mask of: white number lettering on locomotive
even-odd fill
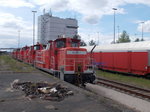
[[[86,52],[87,51],[67,51],[67,54],[78,54],[76,55],[84,54],[85,56]]]

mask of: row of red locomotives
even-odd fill
[[[144,42],[140,42],[124,43],[116,44],[104,45],[96,46],[96,47],[93,51],[92,56],[94,59],[94,64],[100,69],[114,71],[125,73],[127,73],[139,75],[149,75],[150,73],[150,41],[146,41]],[[91,51],[92,47],[85,47],[88,51],[89,52]]]
[[[42,50],[44,46],[38,43],[36,45],[32,46],[26,46],[22,48],[15,49],[12,53],[12,57],[20,61],[24,61],[22,62],[28,63],[32,65],[34,65],[34,63],[36,51],[41,50]]]
[[[85,48],[81,48],[79,47],[80,43],[80,40],[79,39],[67,38],[59,38],[53,41],[49,41],[46,47],[40,44],[39,43],[33,46],[28,47],[28,46],[22,47],[24,48],[14,50],[14,51],[12,54],[13,57],[19,60],[33,65],[38,68],[43,70],[49,72],[55,76],[60,78],[61,79],[71,83],[83,83],[81,84],[88,82],[92,83],[95,79],[94,68],[91,60],[92,60],[90,56],[88,54],[86,49]]]

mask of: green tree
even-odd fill
[[[80,45],[81,46],[87,46],[87,44],[83,41],[85,40],[81,40]]]
[[[139,42],[141,40],[138,38],[136,38],[134,42]]]
[[[117,43],[123,43],[130,42],[131,41],[129,37],[129,36],[125,30],[124,30],[117,41]]]
[[[90,40],[92,41],[89,41],[89,45],[92,46],[96,45],[96,42],[94,40]]]
[[[144,41],[143,37],[141,40],[142,41]]]

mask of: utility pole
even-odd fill
[[[98,36],[98,41],[97,45],[99,45],[99,32],[97,32]]]
[[[135,40],[137,35],[135,32],[134,36],[135,34]]]
[[[20,30],[18,30],[18,49],[20,46]]]
[[[119,35],[120,31],[119,33],[120,29],[119,25],[117,26],[118,30],[118,38],[119,40]]]
[[[116,12],[117,8],[112,8],[114,11],[114,37],[113,42],[115,45],[115,10]]]
[[[143,24],[146,22],[143,21],[141,22],[142,26],[142,40],[144,40],[143,37],[144,33],[143,32]]]
[[[33,13],[33,46],[35,43],[35,13],[37,13],[37,11],[32,11]]]

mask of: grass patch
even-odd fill
[[[98,76],[112,80],[113,80],[125,83],[134,85],[139,87],[146,88],[150,89],[150,80],[149,79],[145,79],[140,77],[129,76],[120,74],[107,72],[99,70],[96,71],[97,76]]]
[[[7,55],[0,55],[0,71],[6,71],[21,72],[32,72],[36,70],[36,69],[31,66],[18,61]]]

